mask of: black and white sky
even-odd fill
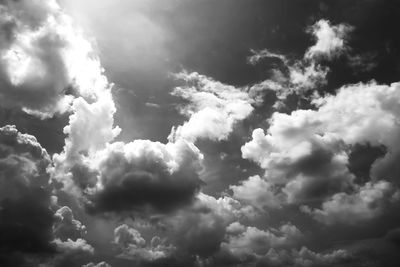
[[[41,0],[0,0],[0,266],[9,267],[292,267],[400,267],[400,0]]]

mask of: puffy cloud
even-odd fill
[[[86,153],[92,154],[97,151],[105,147],[106,144],[114,139],[121,131],[119,127],[113,127],[114,119],[114,114],[116,111],[115,105],[110,91],[103,93],[95,103],[87,103],[83,98],[79,98],[74,101],[72,107],[73,112],[69,118],[69,124],[64,129],[64,133],[68,135],[68,137],[65,141],[65,145],[64,150],[66,154],[66,160],[72,159]]]
[[[326,224],[344,223],[345,224],[357,224],[361,221],[374,218],[381,214],[383,210],[385,202],[396,200],[399,198],[399,191],[394,189],[392,185],[385,181],[380,181],[375,183],[369,182],[359,188],[355,193],[350,194],[342,192],[334,195],[329,199],[323,203],[321,209],[311,209],[305,206],[301,207],[303,211],[312,215],[317,220]]]
[[[278,229],[263,230],[250,226],[241,229],[245,230],[237,235],[228,235],[228,240],[222,244],[222,250],[227,251],[235,257],[244,259],[249,257],[249,255],[263,255],[268,252],[272,248],[281,248],[294,245],[302,236],[302,234],[298,228],[289,223],[283,225]]]
[[[53,241],[59,251],[68,255],[73,254],[87,254],[85,253],[93,254],[94,250],[94,248],[89,244],[88,244],[86,240],[79,238],[74,241],[70,239],[68,239],[65,241],[61,241],[60,239],[56,239]]]
[[[265,203],[265,207],[276,208],[285,203],[294,203],[322,199],[332,193],[351,188],[354,177],[347,169],[348,157],[344,150],[341,141],[329,135],[323,136],[310,132],[307,128],[307,122],[298,118],[287,120],[283,114],[274,114],[271,120],[271,125],[266,136],[260,128],[253,132],[253,139],[242,147],[242,154],[244,158],[252,159],[265,169],[264,180],[251,178],[236,186],[232,186],[235,194],[246,192],[247,201],[257,203],[257,198],[261,196],[268,199],[269,204]],[[253,195],[249,186],[256,181],[258,185]]]
[[[4,200],[6,198],[16,198],[22,195],[25,188],[35,187],[39,188],[47,185],[49,177],[46,170],[50,163],[50,158],[45,149],[42,148],[34,136],[19,133],[15,126],[8,125],[0,128],[0,140],[1,144],[0,149],[1,154],[0,163],[2,169],[0,182],[1,186],[0,193],[0,200]]]
[[[7,0],[0,3],[0,11],[2,19],[0,21],[0,55],[1,59],[0,70],[0,75],[3,85],[0,91],[0,95],[3,105],[11,107],[19,107],[30,113],[43,117],[50,117],[56,112],[64,112],[69,110],[69,106],[75,95],[80,95],[89,100],[96,99],[97,92],[103,90],[107,83],[107,79],[102,75],[103,71],[90,43],[84,38],[82,33],[74,27],[70,18],[64,14],[56,1],[50,0],[18,1]]]
[[[318,86],[326,84],[326,77],[328,73],[329,69],[314,62],[306,63],[300,61],[288,67],[289,71],[289,88],[284,91],[278,92],[278,97],[281,98],[286,97],[290,94],[295,93],[301,97],[305,97],[308,91],[318,89]]]
[[[281,54],[272,52],[266,49],[258,51],[250,50],[254,54],[248,58],[248,62],[253,65],[267,58],[273,59],[277,59],[280,64],[276,64],[272,72],[272,77],[249,87],[250,94],[258,96],[261,95],[267,90],[275,91],[278,101],[275,106],[279,107],[288,96],[294,94],[302,98],[311,98],[318,97],[317,90],[327,83],[327,76],[329,68],[320,64],[320,58],[331,59],[338,56],[348,49],[346,45],[347,34],[352,30],[351,26],[345,24],[331,25],[329,21],[323,19],[318,21],[313,25],[309,27],[307,31],[315,37],[316,42],[313,46],[309,47],[301,59],[294,60]]]
[[[339,55],[344,52],[347,48],[346,44],[346,40],[347,34],[354,28],[346,24],[331,25],[329,21],[321,19],[309,28],[308,31],[313,34],[316,39],[316,43],[308,49],[305,55],[306,58],[312,58],[325,57],[331,59]]]
[[[166,258],[170,256],[175,249],[173,246],[168,246],[165,244],[165,240],[161,240],[158,236],[152,238],[149,245],[146,241],[137,230],[125,224],[124,224],[117,227],[114,231],[114,242],[119,248],[122,252],[117,257],[139,261],[143,261],[150,262]]]
[[[275,106],[281,105],[283,100],[284,100],[290,95],[295,94],[302,98],[307,98],[315,96],[316,89],[321,86],[326,84],[326,77],[330,68],[321,65],[313,59],[305,58],[298,60],[289,60],[283,55],[268,52],[267,53],[263,50],[252,56],[254,64],[264,58],[272,57],[280,60],[280,64],[272,71],[272,76],[268,79],[252,85],[248,88],[250,94],[256,100],[258,105],[262,104],[263,99],[262,97],[266,90],[274,91],[279,101]]]
[[[88,167],[90,159],[97,151],[105,148],[107,144],[113,140],[120,132],[121,130],[118,126],[114,127],[114,115],[116,110],[110,89],[106,86],[103,91],[99,91],[96,101],[88,101],[81,97],[77,98],[73,101],[71,109],[72,113],[69,117],[69,124],[64,127],[64,132],[67,136],[63,151],[59,154],[53,154],[54,169],[52,167],[52,178],[62,183],[65,190],[80,197],[81,193],[77,185],[89,183],[94,180],[94,171]]]
[[[307,200],[320,200],[339,192],[350,192],[358,189],[354,182],[354,175],[348,170],[350,148],[357,144],[369,144],[373,146],[384,146],[388,151],[384,157],[377,160],[373,163],[371,171],[371,178],[375,180],[386,179],[395,181],[396,171],[395,161],[399,154],[398,146],[399,128],[396,119],[399,115],[399,84],[395,83],[389,86],[380,85],[373,82],[366,84],[357,84],[340,88],[336,94],[317,98],[313,102],[318,108],[314,110],[296,110],[290,114],[274,113],[269,121],[270,127],[265,135],[262,129],[253,130],[253,139],[242,147],[242,157],[256,161],[265,171],[264,178],[266,182],[261,182],[257,190],[265,189],[265,195],[276,193],[276,186],[280,186],[282,190],[275,195],[286,194],[288,203],[296,203]],[[244,192],[254,178],[234,187],[237,192]],[[257,193],[252,197],[253,202],[261,194]],[[251,192],[246,195],[251,196]]]
[[[55,222],[53,226],[53,231],[56,237],[63,241],[69,238],[73,239],[77,239],[83,236],[86,232],[86,227],[79,221],[74,218],[72,211],[69,207],[63,206],[55,212],[54,216],[55,218]]]
[[[23,108],[26,112],[43,117],[50,117],[56,112],[71,112],[68,125],[64,128],[64,132],[67,136],[63,152],[53,156],[54,166],[51,171],[52,178],[60,182],[64,185],[63,189],[79,196],[81,192],[74,182],[83,183],[80,179],[87,176],[81,172],[88,171],[86,156],[94,153],[116,137],[121,130],[117,127],[113,127],[115,107],[111,92],[112,85],[103,74],[103,69],[90,42],[83,35],[81,31],[74,26],[71,20],[53,0],[36,0],[34,1],[3,1],[0,7],[5,19],[1,21],[3,34],[1,36],[4,40],[0,53],[3,58],[0,70],[0,76],[6,85],[2,87],[0,94],[4,104],[12,107],[17,106]]]
[[[197,255],[201,257],[208,257],[218,252],[222,243],[229,225],[236,221],[249,219],[255,217],[255,212],[250,207],[242,205],[239,201],[233,199],[228,196],[217,198],[201,193],[200,193],[192,206],[178,211],[172,216],[163,219],[163,224],[168,230],[168,238],[177,249],[177,253],[181,253],[185,255]]]
[[[274,208],[280,208],[282,200],[280,200],[275,191],[272,184],[264,180],[260,176],[256,175],[248,178],[248,179],[241,182],[240,185],[231,185],[230,188],[233,192],[233,196],[234,198],[242,201],[247,202],[260,210],[262,210],[269,207]]]
[[[194,142],[200,138],[204,138],[216,141],[225,140],[233,130],[234,124],[249,116],[253,110],[252,105],[254,101],[246,91],[213,80],[213,79],[197,73],[189,73],[183,72],[176,75],[177,78],[183,80],[188,84],[183,87],[176,87],[172,93],[190,102],[181,108],[181,113],[190,118],[184,124],[173,129],[168,140],[174,140],[181,138]]]
[[[144,140],[135,140],[134,142],[126,144],[118,142],[108,145],[106,149],[98,153],[96,160],[96,167],[99,171],[99,179],[96,188],[88,194],[90,200],[89,209],[94,212],[134,210],[164,212],[171,211],[177,207],[186,205],[192,202],[202,182],[199,178],[200,164],[202,156],[199,151],[194,145],[183,140],[166,144]]]
[[[40,146],[35,137],[27,134],[22,134],[13,126],[8,125],[0,128],[0,223],[0,245],[1,249],[0,260],[5,265],[10,261],[12,262],[15,256],[20,253],[50,254],[54,252],[54,247],[51,243],[53,236],[52,229],[53,217],[53,213],[50,208],[51,204],[49,181],[49,176],[46,170],[50,162],[50,159],[45,149]]]
[[[137,248],[145,246],[146,241],[141,237],[141,235],[136,229],[132,228],[125,224],[118,226],[114,231],[114,243],[122,247],[123,248],[131,247]]]
[[[245,226],[238,222],[232,222],[227,228],[226,235],[219,251],[207,260],[203,262],[205,266],[264,266],[264,257],[268,258],[268,253],[275,250],[282,251],[286,251],[286,249],[297,247],[303,236],[303,235],[298,228],[290,223],[282,224],[278,229],[270,228],[263,230],[253,226]]]
[[[50,166],[51,160],[45,149],[40,146],[35,137],[27,134],[22,134],[13,126],[0,127],[0,164],[1,168],[0,177],[1,184],[0,197],[0,246],[2,251],[0,255],[0,264],[7,266],[17,266],[21,264],[27,264],[32,261],[43,262],[43,261],[58,262],[73,255],[92,253],[94,249],[81,238],[85,231],[85,226],[78,221],[74,219],[71,209],[67,207],[63,207],[54,212],[57,205],[55,196],[51,195],[52,186],[49,182],[50,176],[47,170]],[[57,254],[54,260],[48,257]]]

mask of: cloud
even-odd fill
[[[347,251],[343,250],[335,250],[331,252],[323,253],[317,253],[312,251],[305,247],[303,247],[299,250],[279,250],[271,249],[260,261],[259,266],[294,266],[298,267],[327,266],[346,266],[349,262],[351,267],[352,257]]]
[[[244,231],[237,235],[228,235],[228,241],[223,243],[221,248],[223,251],[227,251],[235,257],[243,259],[249,257],[249,255],[263,255],[268,252],[272,248],[281,248],[293,245],[302,237],[302,234],[298,228],[291,224],[283,224],[279,229],[261,230],[255,227],[249,226],[244,228]]]
[[[86,232],[86,226],[79,221],[74,218],[72,211],[69,207],[63,206],[55,212],[54,216],[55,218],[55,222],[53,227],[53,231],[56,237],[63,241],[69,238],[73,239],[77,239],[83,236]]]
[[[117,256],[125,259],[129,259],[137,261],[142,261],[149,262],[158,261],[165,258],[170,257],[175,249],[173,246],[165,244],[165,240],[161,240],[158,236],[154,236],[148,245],[146,241],[137,230],[125,224],[124,224],[117,227],[114,231],[114,242],[119,248],[122,252]]]
[[[194,72],[190,73],[183,72],[176,75],[177,78],[186,82],[186,85],[182,87],[176,87],[172,94],[180,97],[190,102],[180,109],[181,113],[190,118],[184,124],[173,129],[168,140],[174,140],[178,138],[182,138],[194,143],[198,139],[208,139],[214,141],[226,140],[236,124],[250,115],[253,110],[252,105],[254,101],[245,91],[235,87],[218,82],[208,77]]]
[[[398,157],[398,138],[400,129],[396,121],[398,114],[399,85],[395,83],[390,85],[379,85],[374,82],[341,87],[335,95],[329,95],[313,100],[318,109],[312,110],[297,110],[289,114],[275,112],[269,120],[270,125],[266,135],[262,129],[253,130],[252,140],[242,147],[242,154],[244,158],[252,160],[265,170],[262,185],[256,189],[265,191],[264,196],[274,194],[281,200],[280,194],[286,195],[288,203],[300,203],[304,201],[322,201],[326,198],[340,192],[348,192],[360,190],[354,183],[355,176],[348,170],[349,154],[353,146],[357,144],[369,144],[373,146],[384,146],[388,151],[385,156],[376,160],[372,165],[370,177],[375,182],[384,179],[397,183],[394,178],[396,166],[394,162]],[[246,190],[246,186],[256,179],[252,178],[237,187],[233,187],[237,192]],[[260,193],[256,193],[252,197],[251,201],[255,202]],[[341,199],[346,195],[336,195]],[[281,192],[275,188],[281,188]],[[250,192],[246,196],[252,196]]]
[[[261,61],[262,60],[268,58],[276,58],[280,60],[285,63],[288,61],[287,58],[283,55],[278,53],[274,53],[270,51],[267,49],[258,50],[258,51],[251,49],[252,56],[249,56],[247,59],[248,63],[255,65]]]
[[[53,213],[50,208],[51,204],[49,181],[49,176],[46,169],[50,163],[50,158],[45,149],[40,146],[35,137],[27,134],[22,134],[13,126],[8,125],[0,128],[0,225],[0,262],[6,263],[18,259],[17,254],[34,253],[38,255],[51,254],[55,252],[54,248],[51,242],[53,238],[52,228],[53,220]]]
[[[242,147],[242,157],[256,161],[265,171],[263,180],[250,178],[237,186],[232,186],[234,193],[247,192],[247,201],[257,203],[257,196],[269,197],[269,203],[259,202],[270,208],[276,208],[285,203],[295,203],[320,200],[332,193],[350,188],[355,177],[347,170],[348,158],[341,141],[329,135],[318,135],[307,129],[308,122],[294,113],[290,116],[275,113],[272,117],[268,135],[264,135],[263,130],[257,129],[253,131],[253,139]],[[255,182],[259,183],[257,189],[258,193],[252,194],[246,187]]]
[[[257,51],[251,50],[253,55],[248,58],[248,62],[253,65],[268,58],[278,60],[271,72],[272,74],[270,78],[250,86],[249,91],[254,95],[262,95],[267,90],[275,91],[278,101],[274,106],[278,107],[282,106],[284,100],[289,96],[294,94],[301,98],[308,99],[318,97],[318,92],[323,86],[327,84],[327,75],[330,69],[327,66],[321,65],[321,59],[331,60],[349,50],[346,43],[346,40],[353,27],[346,24],[331,25],[329,21],[321,19],[307,29],[307,32],[311,33],[316,39],[316,43],[308,48],[301,59],[294,59],[279,53],[275,53],[265,49]],[[356,64],[358,60],[359,56],[349,57],[350,61]]]
[[[44,1],[39,0],[29,1],[12,1],[8,0],[2,2],[0,6],[1,19],[0,24],[0,39],[2,44],[0,48],[1,59],[0,70],[0,77],[3,85],[0,91],[0,98],[3,106],[20,108],[29,113],[43,118],[51,116],[55,113],[62,113],[68,111],[71,103],[76,95],[92,100],[96,98],[97,92],[102,90],[107,84],[107,80],[103,75],[103,70],[100,65],[98,58],[94,55],[92,46],[74,26],[70,18],[64,14],[56,2],[52,0]]]
[[[15,126],[8,125],[0,128],[0,181],[1,185],[0,194],[0,263],[6,266],[17,266],[34,262],[57,262],[69,258],[72,254],[93,253],[93,248],[82,238],[85,232],[85,227],[82,223],[75,219],[69,207],[63,207],[54,212],[57,207],[57,199],[53,194],[50,182],[50,175],[47,171],[51,164],[51,160],[45,149],[41,147],[34,136],[18,132]]]
[[[349,50],[346,40],[351,27],[344,24],[332,25],[327,20],[320,20],[309,29],[317,41],[299,60],[266,50],[253,51],[248,60],[253,65],[269,57],[278,62],[269,79],[253,85],[240,87],[230,86],[200,74],[183,72],[175,76],[185,83],[171,93],[185,102],[178,109],[188,120],[173,128],[166,144],[143,139],[130,142],[115,141],[121,129],[113,123],[116,109],[111,90],[114,84],[109,83],[90,43],[61,10],[55,1],[16,1],[2,1],[0,5],[0,79],[4,85],[0,91],[0,99],[7,108],[20,108],[28,113],[44,118],[69,111],[69,121],[64,130],[66,136],[64,149],[51,158],[33,136],[20,133],[12,126],[0,127],[0,265],[18,266],[21,261],[29,265],[29,256],[48,266],[70,266],[102,267],[111,266],[105,262],[93,263],[87,262],[106,260],[119,265],[175,265],[175,261],[201,266],[346,266],[352,259],[350,252],[344,249],[316,252],[300,245],[308,237],[293,224],[278,218],[266,218],[270,210],[285,213],[286,217],[306,216],[297,210],[296,216],[286,209],[290,206],[325,224],[355,224],[383,216],[387,204],[399,199],[397,185],[400,131],[397,118],[400,114],[399,84],[379,85],[375,82],[344,86],[333,95],[319,95],[329,70],[322,62],[334,59]],[[251,139],[241,149],[243,158],[255,162],[264,172],[226,187],[233,195],[222,192],[213,196],[201,192],[202,152],[194,145],[200,140],[223,141],[228,139],[238,123],[250,117],[255,108],[264,104],[263,90],[275,90],[279,101],[285,101],[291,95],[306,99],[313,108],[285,113],[275,112],[268,121],[268,129],[254,129]],[[349,168],[351,152],[358,144],[385,147],[386,154],[373,162],[369,177],[359,182]],[[391,242],[397,242],[397,231],[387,234]],[[96,237],[104,228],[116,230]],[[89,230],[79,220],[94,228]],[[90,230],[91,240],[84,236]]]
[[[141,236],[141,235],[136,229],[132,228],[125,224],[118,226],[114,231],[114,243],[122,247],[122,248],[126,248],[130,246],[136,248],[145,246],[146,242]]]
[[[308,49],[304,56],[307,58],[318,58],[320,57],[324,58],[331,59],[340,55],[348,49],[346,42],[347,35],[352,31],[353,27],[346,24],[331,25],[329,21],[322,19],[315,23],[315,24],[308,28],[308,31],[316,38],[316,43]]]
[[[280,200],[275,191],[272,184],[264,180],[260,176],[256,175],[248,178],[248,179],[243,181],[238,185],[231,185],[230,188],[233,192],[233,196],[234,198],[250,204],[258,209],[262,211],[266,208],[280,208],[282,200]]]
[[[112,266],[105,262],[100,262],[96,264],[94,263],[89,263],[82,266],[83,267],[110,267]]]
[[[88,244],[86,240],[79,238],[74,241],[70,239],[68,239],[65,241],[61,241],[60,239],[56,239],[53,241],[57,248],[59,250],[63,253],[68,254],[66,255],[73,254],[81,254],[79,253],[87,254],[85,253],[93,254],[94,250],[92,246]]]
[[[168,231],[168,238],[176,248],[178,253],[185,255],[198,255],[206,258],[218,252],[223,241],[228,226],[232,223],[236,221],[249,219],[255,217],[255,212],[250,207],[243,205],[238,201],[227,196],[215,198],[200,192],[192,206],[178,211],[173,215],[163,219],[163,223]]]
[[[384,207],[387,202],[398,200],[400,191],[394,189],[392,185],[385,181],[378,181],[380,182],[373,183],[369,182],[357,189],[357,191],[351,194],[345,193],[344,192],[335,194],[329,199],[323,203],[321,209],[311,209],[305,206],[301,207],[303,211],[312,215],[314,219],[329,225],[339,223],[356,225],[362,221],[377,217],[382,214]]]
[[[103,151],[99,152],[97,159],[97,167],[99,171],[99,182],[96,189],[90,195],[89,210],[93,212],[108,211],[140,210],[144,211],[167,212],[191,203],[197,193],[202,182],[199,178],[200,165],[202,156],[197,148],[184,140],[180,140],[175,143],[164,144],[145,140],[136,140],[132,143],[124,144],[119,142],[111,144]]]

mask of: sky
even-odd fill
[[[258,267],[397,267],[400,263],[400,140],[400,39],[397,26],[400,13],[400,2],[395,0],[245,0],[57,0],[0,0],[0,266],[11,267]]]

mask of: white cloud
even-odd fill
[[[249,116],[253,110],[252,105],[254,102],[245,91],[213,80],[213,79],[197,73],[189,73],[183,72],[176,75],[177,78],[186,82],[186,86],[174,88],[173,94],[189,101],[189,104],[183,106],[180,111],[190,119],[184,124],[173,129],[169,138],[171,140],[175,140],[180,137],[193,142],[200,138],[205,138],[216,141],[225,140],[233,130],[235,124]]]
[[[65,240],[67,241],[62,241],[59,239],[55,239],[53,242],[57,247],[58,250],[63,253],[67,255],[80,254],[93,254],[94,252],[94,248],[89,244],[88,244],[86,240],[78,238],[78,239],[74,241],[70,239]]]
[[[146,245],[146,241],[142,238],[140,233],[135,229],[125,224],[118,226],[114,231],[114,243],[124,248],[132,247],[136,248],[143,247]]]
[[[105,262],[100,262],[96,264],[94,263],[89,263],[82,266],[83,267],[110,267],[112,266]]]
[[[227,252],[237,258],[242,259],[246,258],[250,255],[260,256],[265,254],[272,248],[283,248],[292,246],[296,244],[303,235],[297,227],[289,223],[290,224],[284,224],[278,229],[262,230],[252,226],[242,227],[243,231],[238,234],[229,234],[226,242],[222,243],[221,248],[222,251]]]
[[[281,206],[282,200],[280,200],[274,189],[272,184],[256,175],[248,178],[248,179],[241,182],[240,185],[231,185],[230,188],[233,192],[233,196],[234,198],[250,204],[258,209],[262,211],[266,208],[278,208]]]
[[[351,224],[357,224],[362,221],[374,218],[380,215],[383,211],[385,202],[397,200],[399,196],[399,191],[396,191],[391,184],[385,181],[380,181],[375,183],[369,182],[357,189],[357,191],[351,194],[342,192],[334,195],[329,199],[323,203],[321,209],[311,209],[305,206],[301,207],[303,211],[312,215],[316,220],[329,225],[338,223]]]
[[[169,246],[165,245],[165,240],[161,240],[158,236],[153,237],[148,245],[146,241],[137,230],[125,224],[124,224],[117,227],[114,231],[114,243],[120,248],[121,252],[118,257],[140,261],[152,261],[161,259],[169,257],[175,249],[173,246]]]
[[[321,200],[325,197],[344,190],[353,190],[357,188],[354,184],[354,176],[348,170],[348,154],[352,145],[369,143],[374,146],[384,145],[389,151],[382,159],[377,160],[372,166],[371,177],[376,180],[385,179],[394,180],[395,172],[389,172],[395,168],[394,163],[399,154],[399,144],[400,128],[396,119],[400,114],[400,88],[398,82],[389,86],[373,83],[361,84],[341,87],[336,94],[317,98],[313,102],[318,108],[314,110],[297,110],[289,114],[275,112],[269,121],[270,127],[265,135],[262,129],[253,130],[253,139],[242,147],[242,154],[244,158],[252,160],[260,165],[265,171],[264,179],[271,189],[275,185],[282,185],[282,191],[287,197],[286,201],[290,203],[297,203],[302,200]],[[266,190],[266,195],[272,194],[273,190]],[[259,194],[253,194],[254,202]],[[266,186],[256,189],[260,190]],[[248,196],[252,196],[249,191]]]
[[[287,58],[283,55],[278,53],[274,53],[270,51],[267,49],[263,49],[258,51],[251,49],[252,56],[248,57],[247,60],[250,64],[255,65],[262,60],[266,58],[276,58],[286,63],[287,62]]]
[[[331,59],[338,56],[344,52],[347,48],[346,41],[347,35],[352,29],[352,27],[346,24],[331,25],[329,21],[321,19],[309,28],[308,31],[313,34],[316,39],[316,43],[308,49],[305,55],[306,58],[312,58],[325,57]]]
[[[19,107],[29,113],[42,117],[49,117],[57,112],[62,113],[69,110],[70,105],[75,95],[81,96],[88,100],[95,100],[100,91],[104,91],[108,84],[98,59],[95,55],[91,44],[85,39],[83,35],[73,24],[70,18],[61,10],[56,1],[51,0],[15,1],[6,0],[0,7],[1,18],[0,23],[1,29],[0,40],[2,44],[0,48],[0,57],[3,61],[0,65],[0,76],[4,83],[0,91],[0,97],[4,106],[11,107]],[[72,91],[72,95],[65,95],[68,90]]]
[[[69,207],[63,206],[56,211],[54,215],[55,219],[53,226],[53,232],[56,237],[64,240],[68,238],[75,239],[80,238],[86,234],[86,226],[79,221],[74,218],[72,211]]]
[[[249,91],[256,96],[262,95],[263,91],[268,90],[275,91],[278,101],[275,106],[279,107],[286,98],[290,95],[295,94],[302,98],[311,98],[318,97],[317,90],[327,83],[327,76],[329,68],[320,64],[320,58],[332,59],[344,53],[348,48],[346,44],[347,34],[352,30],[351,26],[345,24],[331,25],[329,21],[325,20],[319,20],[314,25],[310,26],[308,30],[315,38],[316,42],[313,46],[309,47],[301,59],[294,60],[284,55],[277,53],[273,53],[266,49],[258,51],[250,50],[254,54],[248,58],[248,62],[253,65],[266,58],[274,58],[279,59],[281,64],[277,64],[276,68],[272,72],[272,77],[268,79],[250,86]]]

